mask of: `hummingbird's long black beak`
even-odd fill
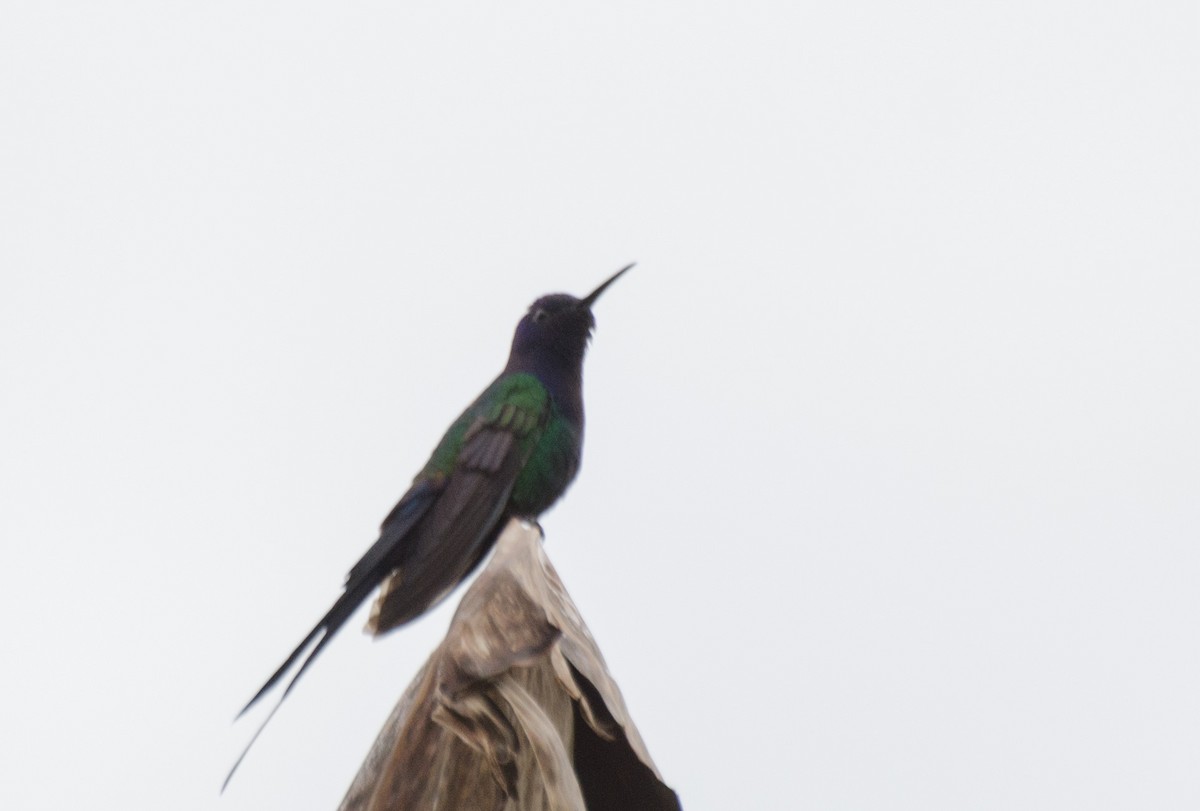
[[[589,309],[605,290],[622,275],[632,268],[637,263],[631,263],[618,271],[580,301],[580,306]]]

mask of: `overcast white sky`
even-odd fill
[[[444,631],[457,597],[417,624],[374,642],[348,627],[301,682],[220,800],[216,788],[260,716],[231,727],[231,717],[323,611],[446,425],[502,366],[514,324],[532,298],[550,291],[585,292],[627,261],[640,264],[603,299],[585,377],[590,429],[581,478],[545,520],[549,553],[599,641],[654,758],[688,809],[1192,809],[1200,807],[1200,113],[1200,25],[1195,2],[601,3],[595,4],[8,2],[0,26],[0,512],[1,568],[0,807],[16,809],[333,809],[397,696]]]

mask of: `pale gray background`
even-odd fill
[[[316,619],[446,425],[502,365],[513,325],[533,297],[554,290],[583,293],[628,260],[641,263],[602,300],[586,378],[590,422],[583,475],[545,522],[550,553],[601,644],[654,757],[689,809],[1194,809],[1200,806],[1200,460],[1197,5],[1183,2],[627,3],[6,3],[0,28],[0,375],[3,666],[0,670],[0,806],[10,809],[109,808],[332,809],[399,692],[444,631],[455,600],[414,626],[371,643],[353,621],[301,683],[220,801],[216,787],[261,714],[231,728],[232,715]]]

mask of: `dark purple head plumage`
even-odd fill
[[[581,300],[568,294],[559,293],[542,296],[534,302],[518,324],[513,338],[512,351],[513,357],[519,356],[529,358],[548,356],[547,360],[578,364],[582,362],[583,355],[596,322],[590,308],[583,306]]]
[[[537,376],[558,400],[579,400],[581,396],[581,372],[583,359],[595,322],[591,307],[609,285],[631,268],[632,263],[614,274],[591,293],[582,298],[563,293],[549,294],[536,300],[519,323],[515,332],[506,373],[525,372]]]

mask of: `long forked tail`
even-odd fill
[[[371,592],[376,584],[372,578],[362,578],[339,597],[332,607],[235,717],[240,718],[268,692],[279,683],[300,657],[312,646],[299,668],[291,678],[274,706],[259,726],[231,768],[221,786],[223,792],[248,752],[295,685],[297,681],[325,646]]]
[[[415,483],[384,521],[379,538],[351,570],[347,577],[343,593],[323,617],[235,717],[235,721],[242,716],[281,681],[305,652],[309,651],[298,669],[287,684],[274,707],[262,722],[230,770],[222,785],[223,791],[247,753],[301,676],[321,651],[359,606],[397,565],[396,555],[426,511],[435,501],[440,489],[440,480],[426,480]]]

